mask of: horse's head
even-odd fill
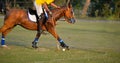
[[[74,14],[71,3],[70,4],[70,0],[67,0],[65,13],[64,14],[65,20],[70,23],[74,24],[75,22]]]

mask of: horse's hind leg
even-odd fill
[[[2,32],[1,43],[2,47],[7,47],[5,44],[5,38],[6,36],[11,30],[14,26],[10,26],[10,27],[6,25],[3,25],[1,29],[0,30],[1,34]]]
[[[7,33],[11,31],[11,29],[8,29],[10,30],[6,30],[5,32],[2,32],[1,43],[2,47],[7,47],[5,44],[5,38],[7,34]]]

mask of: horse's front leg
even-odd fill
[[[33,42],[32,43],[32,47],[34,48],[38,48],[37,44],[40,36],[41,36],[41,34],[43,31],[39,32],[37,32],[36,36]]]
[[[49,26],[48,30],[47,31],[53,35],[58,41],[59,42],[61,47],[62,47],[64,52],[65,49],[69,50],[69,46],[67,46],[64,42],[58,35],[56,32],[54,27]]]

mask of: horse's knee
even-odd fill
[[[4,32],[7,28],[5,27],[6,28],[3,27],[1,28],[0,29],[0,33]]]
[[[1,32],[1,27],[0,29],[0,34]]]
[[[14,26],[8,25],[3,25],[0,29],[1,32],[5,32],[7,30],[12,28]]]

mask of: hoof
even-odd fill
[[[38,48],[37,45],[37,43],[36,42],[32,42],[32,47],[34,48]]]
[[[70,50],[68,45],[67,47],[66,45],[66,50]]]
[[[62,51],[64,51],[69,50],[69,46],[67,46],[63,48]]]
[[[39,48],[35,45],[32,45],[32,47],[36,49],[37,48]]]
[[[7,45],[2,45],[1,47],[3,48],[10,49]]]
[[[2,45],[3,48],[8,48],[8,46],[6,45]]]

